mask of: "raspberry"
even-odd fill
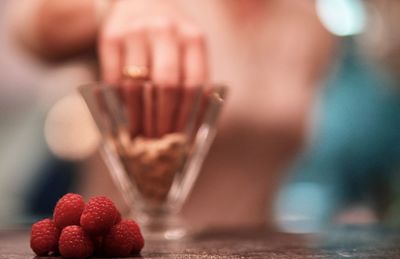
[[[107,256],[118,257],[126,257],[133,253],[139,253],[144,244],[143,238],[140,232],[138,225],[134,222],[130,220],[122,220],[121,222],[113,226],[103,240],[103,250]]]
[[[84,231],[80,226],[72,225],[73,226],[68,226],[63,229],[60,236],[59,241],[59,250],[61,255],[66,258],[85,258],[90,257],[93,253],[94,247],[93,243],[91,239]]]
[[[81,195],[70,193],[68,193],[61,198],[57,203],[55,207],[53,215],[54,221],[57,227],[61,230],[65,227],[71,225],[80,225],[80,218],[85,205],[84,201]]]
[[[32,225],[30,244],[33,251],[39,256],[45,256],[51,253],[57,253],[58,243],[59,231],[52,220],[47,218],[37,222]]]
[[[141,233],[140,228],[136,222],[132,220],[124,220],[124,224],[126,224],[126,226],[133,235],[135,240],[131,253],[133,254],[140,253],[140,252],[144,246],[144,239]]]
[[[88,233],[93,236],[106,234],[109,230],[114,224],[117,217],[118,212],[113,202],[106,197],[102,196],[96,196],[98,197],[93,197],[89,200],[84,209],[80,219],[80,224],[84,230]]]

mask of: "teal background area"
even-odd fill
[[[352,38],[345,38],[342,42],[337,62],[324,86],[319,100],[317,121],[310,145],[305,152],[301,154],[290,173],[290,180],[278,196],[277,207],[278,220],[285,221],[285,215],[291,215],[291,219],[300,219],[308,222],[310,229],[318,229],[326,225],[336,213],[353,205],[362,204],[368,206],[377,213],[378,217],[383,217],[395,198],[396,171],[399,167],[400,155],[400,85],[378,66],[361,54]]]

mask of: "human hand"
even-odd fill
[[[101,71],[103,80],[109,84],[122,86],[124,95],[129,111],[131,134],[143,133],[147,137],[161,136],[170,132],[183,130],[187,121],[198,92],[207,80],[207,53],[204,35],[198,27],[184,18],[166,4],[162,2],[148,1],[114,1],[110,12],[101,27],[98,43]],[[135,68],[148,73],[148,77],[155,87],[140,87],[134,83],[133,79],[124,77],[123,71],[128,68]],[[141,104],[145,112],[142,114]]]

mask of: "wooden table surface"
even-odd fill
[[[376,228],[343,227],[318,235],[301,235],[277,233],[260,230],[223,231],[206,233],[202,234],[190,241],[170,242],[147,242],[145,247],[141,254],[143,258],[264,258],[400,258],[400,230]],[[1,231],[0,236],[0,258],[8,259],[31,258],[35,257],[29,246],[29,231]]]

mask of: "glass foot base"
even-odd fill
[[[191,236],[191,232],[185,223],[179,216],[175,215],[161,215],[156,217],[152,216],[144,215],[139,215],[136,213],[132,213],[129,218],[135,219],[141,227],[141,231],[146,241],[147,240],[157,241],[168,240],[180,240],[189,238]]]
[[[175,227],[167,229],[156,229],[158,230],[146,228],[144,225],[141,229],[145,240],[151,240],[155,241],[166,240],[179,240],[186,239],[188,236],[188,230],[183,227]]]

